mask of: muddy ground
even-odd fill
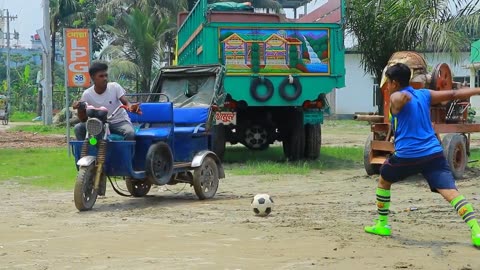
[[[197,200],[191,187],[182,185],[154,188],[146,198],[127,198],[116,195],[109,187],[106,197],[99,198],[93,211],[80,213],[74,208],[72,191],[50,191],[28,187],[9,181],[0,182],[0,269],[464,269],[480,269],[480,250],[471,247],[468,228],[439,195],[431,193],[422,179],[414,178],[395,186],[392,195],[392,223],[394,235],[387,239],[363,233],[363,226],[371,224],[375,216],[375,193],[376,178],[366,176],[363,170],[357,167],[323,172],[316,171],[306,176],[284,175],[235,176],[230,173],[227,166],[227,176],[221,183],[215,199],[207,201]],[[460,189],[476,207],[480,209],[479,171],[470,170],[466,179],[457,182]],[[254,194],[268,192],[275,201],[274,211],[267,218],[255,217],[249,205]],[[332,127],[331,131],[324,130],[324,145],[335,145],[344,140],[361,146],[365,137],[357,133],[335,132]],[[28,134],[23,137],[15,135],[16,139],[27,141],[26,146],[45,143],[45,136],[31,138]],[[5,141],[0,141],[0,148],[9,144]],[[419,210],[408,211],[412,206]]]

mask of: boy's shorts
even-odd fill
[[[407,177],[421,173],[428,183],[432,192],[437,192],[437,189],[457,189],[454,178],[447,161],[442,152],[423,157],[417,158],[400,158],[394,155],[386,160],[380,169],[380,173],[383,179],[388,182],[393,183],[403,180]]]

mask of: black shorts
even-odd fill
[[[410,176],[421,173],[428,183],[432,192],[437,192],[437,189],[457,189],[456,187],[455,180],[443,152],[440,152],[435,154],[419,158],[400,158],[394,155],[393,155],[385,161],[380,170],[380,173],[383,179],[388,182],[393,183],[400,181]]]

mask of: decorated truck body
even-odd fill
[[[321,139],[321,127],[325,115],[330,109],[325,95],[335,88],[345,87],[344,41],[343,18],[344,0],[341,1],[342,18],[339,23],[300,23],[288,20],[282,15],[267,13],[258,13],[246,3],[242,4],[228,3],[208,4],[206,0],[198,0],[189,13],[180,13],[178,17],[178,26],[175,65],[223,64],[227,70],[224,79],[224,98],[219,105],[216,113],[215,140],[214,150],[222,158],[226,142],[233,144],[240,143],[251,149],[264,150],[276,141],[282,142],[285,156],[291,160],[319,158]]]

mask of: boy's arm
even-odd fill
[[[120,95],[120,97],[119,99],[123,105],[127,106],[129,111],[132,112],[137,113],[141,113],[138,103],[134,104],[131,104],[128,100],[125,95],[126,91],[119,85],[118,85],[119,87],[118,92],[119,90],[118,95]]]
[[[476,95],[480,94],[480,88],[462,88],[464,89],[452,90],[442,91],[438,91],[430,90],[431,98],[431,105],[435,105],[445,101],[456,100],[466,99],[474,95]]]
[[[390,96],[391,106],[391,113],[395,115],[396,114],[398,114],[405,105],[407,103],[411,100],[411,95],[405,92],[395,92]]]

